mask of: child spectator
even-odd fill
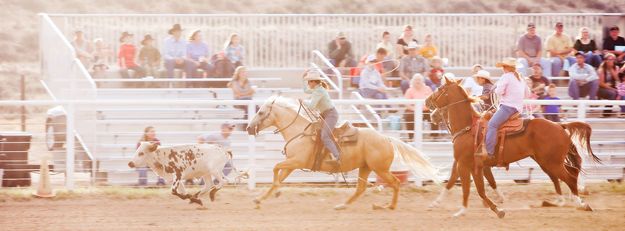
[[[135,63],[136,47],[132,43],[133,38],[133,34],[127,32],[123,32],[120,38],[121,43],[118,56],[120,68],[120,72],[123,78],[130,78],[129,70],[133,70],[135,72],[134,75],[135,78],[140,78],[145,77],[145,70],[141,67]]]
[[[473,76],[478,85],[482,87],[482,91],[480,96],[479,97],[483,102],[481,110],[484,111],[491,109],[492,105],[493,105],[491,93],[494,85],[493,84],[492,79],[489,72],[485,70],[480,70],[475,74]]]
[[[442,63],[443,65],[442,59],[437,56],[434,56],[430,61],[430,70],[428,74],[428,79],[426,79],[426,85],[427,85],[432,88],[433,92],[435,90],[442,85],[442,80],[441,82],[442,77],[445,73],[444,68],[443,70]]]
[[[94,64],[92,68],[94,78],[99,78],[103,73],[109,69],[109,63],[112,59],[113,55],[113,51],[108,45],[104,43],[103,39],[97,37],[94,41],[94,45],[93,60]]]
[[[387,58],[392,59],[395,57],[394,51],[395,51],[393,43],[390,40],[391,37],[389,32],[388,31],[384,31],[382,34],[382,41],[376,45],[376,50],[379,50],[379,48],[382,48],[386,50],[387,54]]]
[[[194,30],[189,38],[189,43],[187,44],[186,51],[187,55],[186,58],[188,61],[185,67],[185,71],[188,77],[196,78],[203,77],[196,71],[199,69],[203,70],[206,75],[211,72],[213,68],[211,64],[209,63],[210,51],[207,44],[202,41],[201,32],[200,30]]]
[[[144,132],[141,138],[138,142],[136,146],[137,150],[141,144],[141,142],[153,142],[160,145],[160,141],[156,136],[156,132],[153,126],[149,126],[144,129]],[[146,168],[136,168],[139,173],[139,180],[138,184],[139,186],[143,186],[147,185],[147,177],[148,167],[144,167]],[[165,182],[163,178],[159,177],[158,180],[157,185],[165,185]]]
[[[437,56],[437,47],[434,45],[432,36],[431,34],[427,34],[425,37],[425,41],[424,44],[419,50],[420,55],[427,59],[431,59]]]
[[[231,34],[228,41],[226,41],[224,48],[225,54],[228,59],[232,62],[235,68],[243,65],[243,63],[242,62],[245,56],[245,52],[244,48],[240,43],[240,38],[237,33],[232,33],[234,34]]]
[[[139,59],[142,66],[145,69],[148,76],[156,77],[157,76],[160,64],[161,55],[157,48],[153,46],[153,38],[148,33],[141,42],[142,47],[139,53]]]
[[[543,108],[544,118],[553,122],[560,122],[560,105],[544,105]],[[549,84],[547,94],[549,94],[542,99],[546,100],[559,100],[561,99],[556,96],[556,88],[555,84]]]
[[[532,67],[532,74],[529,79],[531,83],[530,90],[536,94],[540,98],[544,97],[545,95],[545,88],[550,85],[550,81],[544,76],[542,74],[542,68],[539,63],[534,63]]]

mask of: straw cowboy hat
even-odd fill
[[[180,31],[184,30],[182,29],[180,24],[174,24],[171,29],[168,30],[168,34],[173,34],[174,31]]]
[[[323,79],[320,74],[316,71],[310,71],[312,72],[308,72],[304,78],[305,81],[312,81],[319,80],[319,81],[323,80]]]
[[[496,63],[496,67],[500,67],[507,66],[516,68],[517,64],[516,59],[511,57],[506,57],[508,58],[505,58],[501,61]]]
[[[490,73],[488,71],[484,70],[481,70],[472,76],[477,79],[478,78],[482,78],[490,82],[491,83],[493,83],[493,79],[491,77]]]

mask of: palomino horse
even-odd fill
[[[577,178],[582,166],[581,157],[576,146],[573,142],[574,138],[579,144],[579,150],[584,150],[596,163],[601,161],[593,154],[590,144],[591,127],[587,124],[580,122],[562,123],[558,124],[544,119],[533,119],[528,124],[524,132],[518,135],[507,137],[504,146],[503,163],[511,163],[529,157],[535,160],[542,169],[551,179],[559,196],[556,204],[561,206],[565,203],[558,180],[564,181],[570,189],[579,208],[588,211],[592,210],[589,205],[585,204],[578,195]],[[456,81],[445,78],[445,85],[441,86],[438,90],[426,99],[426,105],[431,109],[442,111],[442,117],[447,123],[453,138],[454,158],[457,163],[456,169],[460,175],[463,192],[463,207],[453,216],[459,216],[464,214],[468,205],[468,198],[470,190],[470,178],[472,174],[479,195],[490,208],[494,212],[501,218],[505,217],[505,212],[497,207],[487,196],[484,191],[483,168],[494,166],[496,161],[485,161],[484,166],[474,165],[474,134],[473,121],[480,115],[471,107],[472,100]]]
[[[345,203],[337,205],[335,209],[344,209],[358,198],[365,190],[368,177],[372,171],[384,180],[393,190],[392,202],[383,206],[374,205],[374,209],[385,208],[392,209],[396,208],[399,189],[399,180],[388,171],[396,154],[414,173],[427,178],[436,180],[437,171],[426,158],[417,149],[394,138],[383,135],[372,129],[364,128],[359,128],[359,134],[357,142],[339,145],[342,151],[340,164],[338,168],[322,163],[319,171],[334,173],[345,172],[359,168],[358,181],[356,191]],[[299,103],[299,107],[286,98],[280,97],[273,97],[267,100],[251,121],[247,129],[250,135],[257,135],[259,131],[273,126],[278,129],[273,133],[280,133],[286,142],[284,149],[286,160],[276,164],[273,169],[273,183],[270,189],[263,195],[253,201],[258,205],[272,195],[291,172],[297,169],[312,169],[314,162],[314,151],[315,141],[313,140],[314,126],[309,125],[313,122],[305,115],[300,113],[303,105]]]

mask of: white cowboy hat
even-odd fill
[[[412,41],[408,43],[407,49],[416,49],[418,48],[418,44],[416,42]]]
[[[480,77],[478,78],[483,78],[487,80],[492,83],[493,83],[493,79],[491,77],[490,73],[488,71],[484,70],[481,70],[479,71],[475,74],[472,76],[476,78]]]
[[[323,79],[320,74],[316,71],[310,71],[312,72],[308,72],[304,78],[305,81],[324,80]]]
[[[368,57],[367,55],[366,62],[371,62],[376,60],[376,56],[374,55],[369,55]]]
[[[517,63],[515,58],[510,57],[506,57],[508,58],[505,58],[501,61],[496,63],[496,67],[501,67],[505,66],[514,67],[516,68],[517,67]]]

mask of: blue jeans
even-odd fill
[[[196,64],[192,62],[185,62],[185,73],[187,74],[187,78],[201,78],[201,77],[197,71],[197,69],[202,69],[205,73],[210,74],[213,69],[214,69],[213,65],[206,62],[199,62],[199,64]]]
[[[584,96],[588,95],[590,100],[596,100],[597,98],[597,94],[599,86],[598,80],[594,80],[586,83],[583,85],[578,85],[576,80],[574,79],[570,79],[569,83],[568,92],[569,96],[575,100],[577,100],[581,97],[586,97]]]
[[[333,108],[325,111],[321,113],[321,117],[325,120],[325,124],[322,124],[321,133],[320,135],[323,143],[326,149],[328,149],[337,160],[339,159],[339,152],[338,148],[335,144],[332,137],[332,132],[336,125],[338,121],[338,114],[337,109]]]
[[[166,74],[165,78],[175,78],[174,74],[174,70],[175,68],[182,69],[188,64],[186,63],[191,63],[187,60],[183,60],[185,61],[181,64],[177,64],[175,61],[175,59],[167,59],[164,61],[164,65],[166,69]]]
[[[555,77],[560,76],[560,72],[561,72],[564,66],[564,60],[559,57],[553,57],[548,61],[550,61],[551,69],[551,76]]]
[[[225,165],[222,172],[223,172],[224,176],[227,176],[233,169],[233,167],[232,160],[229,160]],[[218,184],[218,180],[217,179],[213,179],[213,184],[216,185]]]
[[[540,64],[543,70],[543,75],[546,76],[552,76],[551,64],[549,60],[545,58],[540,58]],[[525,76],[529,76],[530,74],[528,69],[530,68],[529,64],[527,59],[523,58],[518,58],[517,62],[519,62],[522,66],[523,67],[519,68],[519,72]]]
[[[147,173],[149,169],[150,168],[144,167],[142,168],[137,168],[137,170],[139,174],[138,185],[143,186],[147,185],[148,182],[147,177]]]
[[[364,89],[360,89],[360,91],[361,95],[365,98],[376,99],[388,99],[388,97],[386,93],[379,91],[375,89],[363,88]]]
[[[504,105],[500,105],[500,109],[495,112],[493,116],[488,123],[488,128],[485,139],[485,143],[488,155],[493,156],[495,153],[495,147],[497,143],[497,133],[500,126],[504,123],[514,114],[518,112],[516,108]]]

